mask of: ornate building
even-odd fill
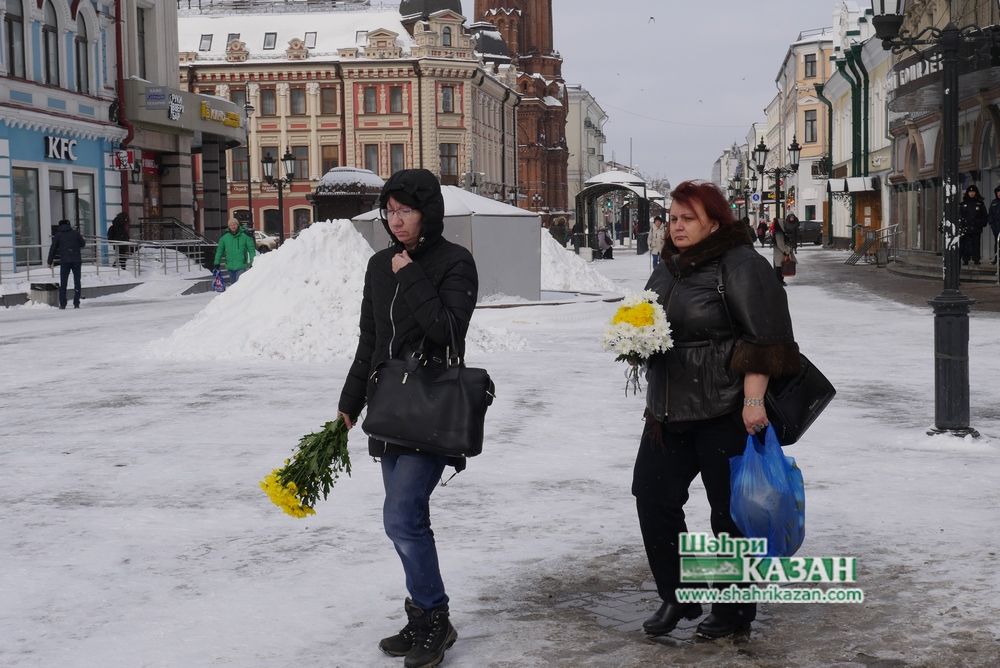
[[[253,108],[246,146],[234,149],[221,159],[228,164],[227,206],[232,214],[251,218],[255,228],[287,237],[311,222],[315,214],[308,198],[331,168],[343,166],[366,168],[384,179],[399,169],[421,167],[438,174],[444,184],[462,185],[481,194],[502,198],[516,189],[516,72],[512,66],[485,64],[473,49],[457,0],[404,1],[398,10],[373,10],[364,3],[310,1],[234,3],[202,0],[200,9],[182,7],[180,18],[181,79],[189,89],[222,97]],[[283,212],[278,209],[278,191],[263,178],[261,159],[267,154],[278,160],[288,149],[295,158],[294,179],[282,197]],[[208,184],[197,184],[196,195],[202,201]],[[275,164],[275,177],[285,176],[283,170]]]
[[[569,152],[566,139],[566,127],[569,101],[561,70],[562,58],[553,46],[552,0],[475,0],[475,17],[477,22],[487,22],[495,26],[502,37],[519,71],[517,90],[522,96],[518,112],[518,150],[520,191],[519,196],[520,205],[541,212],[545,226],[557,215],[568,215],[568,166]]]

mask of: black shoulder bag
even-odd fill
[[[448,312],[451,345],[447,349],[443,365],[430,364],[425,352],[426,336],[422,339],[418,349],[405,359],[390,358],[378,364],[370,376],[367,392],[367,414],[362,425],[363,432],[376,439],[422,452],[453,457],[470,457],[480,454],[483,446],[485,413],[495,397],[495,386],[486,370],[466,367],[457,353],[454,321]]]
[[[781,445],[791,445],[798,441],[808,428],[832,400],[836,393],[834,386],[810,360],[800,352],[800,371],[796,375],[769,379],[764,401],[769,422],[774,428]],[[717,275],[717,289],[721,296],[728,320],[735,337],[736,328],[731,316],[726,299],[722,265],[720,260]]]

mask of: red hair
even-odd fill
[[[708,219],[716,222],[720,225],[734,225],[736,221],[733,215],[728,201],[718,186],[711,182],[700,180],[688,180],[681,183],[670,193],[672,201],[694,208],[694,202],[699,203],[704,210]]]

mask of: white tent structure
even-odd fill
[[[445,202],[444,237],[470,250],[476,262],[479,279],[479,296],[499,294],[519,297],[533,301],[540,300],[541,249],[539,242],[540,217],[535,213],[452,186],[441,186]],[[358,215],[351,220],[375,251],[385,248],[391,243],[380,217],[378,209]]]
[[[596,234],[600,221],[596,206],[597,199],[616,191],[636,194],[637,210],[637,220],[630,222],[636,222],[637,242],[637,253],[642,254],[648,250],[649,214],[649,201],[663,199],[663,195],[649,188],[643,178],[633,173],[619,170],[610,170],[594,176],[585,182],[585,186],[576,196],[577,225],[574,231],[579,244],[597,248]]]

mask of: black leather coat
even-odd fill
[[[681,422],[711,418],[742,410],[744,373],[752,372],[778,376],[794,373],[798,366],[798,349],[794,341],[786,295],[768,262],[749,245],[744,231],[736,226],[723,226],[720,230],[687,251],[669,256],[654,271],[645,287],[657,293],[671,327],[673,345],[671,349],[650,359],[646,371],[648,413],[661,422]],[[725,303],[719,289],[720,279],[724,287]]]
[[[445,359],[445,349],[451,345],[449,319],[454,323],[458,354],[464,357],[466,333],[477,301],[478,277],[473,258],[469,250],[442,238],[444,203],[436,178],[427,170],[404,170],[393,175],[384,187],[381,203],[384,207],[389,194],[405,205],[419,209],[422,213],[421,238],[416,249],[409,253],[413,262],[394,274],[391,267],[391,258],[404,249],[398,243],[373,255],[368,263],[362,300],[359,345],[340,397],[338,409],[355,421],[366,403],[368,378],[378,363],[390,357],[402,357],[415,350],[426,335],[425,352],[441,360]],[[395,449],[380,441],[370,440],[369,451],[372,456],[380,456]]]

